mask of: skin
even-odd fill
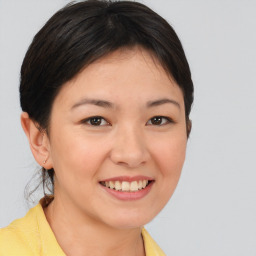
[[[74,78],[63,86],[56,98],[52,107],[49,134],[41,133],[30,119],[27,113],[23,113],[21,119],[24,130],[28,137],[33,154],[38,163],[48,169],[53,167],[55,171],[55,192],[53,202],[44,210],[48,221],[63,251],[68,255],[94,255],[98,256],[115,255],[129,255],[140,256],[145,255],[141,233],[141,228],[158,214],[167,203],[174,191],[178,182],[185,157],[187,137],[184,103],[182,91],[151,54],[145,50],[138,48],[119,50],[108,55],[88,66]],[[118,176],[126,176],[133,177],[137,175],[144,175],[152,178],[154,182],[150,191],[146,196],[138,200],[120,200],[107,193],[99,183],[103,180]],[[82,104],[85,99],[94,99],[111,102],[112,106],[89,104]],[[100,116],[104,118],[98,126],[92,125],[88,119],[94,116]],[[159,124],[152,123],[152,118],[156,116],[164,116]],[[149,107],[149,103],[156,102],[162,99],[167,99],[173,102],[158,102]]]

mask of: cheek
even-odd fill
[[[187,138],[186,138],[185,134],[181,136],[173,136],[167,137],[157,141],[154,142],[156,143],[151,143],[154,145],[151,149],[152,154],[155,158],[156,163],[160,166],[161,166],[161,171],[166,174],[176,172],[180,172],[184,162],[186,153]]]
[[[63,194],[69,197],[78,202],[86,197],[93,195],[95,187],[94,185],[98,182],[97,177],[98,172],[100,168],[100,164],[103,160],[102,159],[102,147],[99,151],[99,146],[97,146],[92,142],[90,140],[86,140],[86,144],[82,139],[79,140],[74,138],[69,140],[66,136],[67,138],[60,143],[56,140],[56,147],[53,149],[54,153],[53,157],[54,163],[54,167],[56,179],[55,186],[55,192],[58,191]]]
[[[178,183],[183,165],[185,159],[187,138],[183,136],[169,136],[164,139],[159,138],[152,141],[151,154],[154,165],[156,172],[156,181],[155,192],[156,198],[152,204],[152,209],[155,209],[153,214],[157,215],[161,209],[165,206],[170,199],[173,194]]]
[[[159,182],[162,184],[161,189],[161,193],[165,195],[169,199],[173,192],[179,180],[184,161],[185,160],[187,139],[186,136],[175,136],[165,140],[159,141],[159,143],[155,143],[154,151],[153,155],[158,173],[160,178],[159,177]]]
[[[76,180],[76,182],[82,179],[84,183],[84,178],[93,176],[97,171],[106,154],[107,149],[104,148],[104,143],[99,144],[95,138],[86,137],[80,133],[73,133],[66,131],[61,134],[61,132],[57,133],[53,138],[52,149],[53,163],[55,171],[57,176],[61,175]]]

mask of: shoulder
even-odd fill
[[[14,221],[8,226],[4,228],[0,229],[0,256],[11,255],[18,255],[22,256],[39,255],[38,246],[37,247],[38,242],[39,232],[37,223],[36,210],[37,205],[27,213],[25,217],[18,219]]]
[[[158,245],[153,239],[150,235],[146,230],[144,227],[142,230],[142,236],[144,241],[144,245],[146,253],[146,256],[166,256],[166,255]]]

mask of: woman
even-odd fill
[[[169,200],[178,182],[185,157],[187,139],[191,129],[191,122],[189,116],[193,99],[193,85],[188,64],[180,42],[174,31],[166,21],[144,5],[134,2],[85,1],[74,4],[70,4],[55,14],[36,35],[24,59],[21,70],[20,97],[22,110],[21,121],[35,159],[42,167],[43,182],[45,186],[52,186],[52,193],[44,197],[37,206],[31,209],[24,218],[15,221],[0,231],[0,255],[127,255],[132,256],[165,255],[143,227],[157,215]]]

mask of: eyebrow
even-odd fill
[[[179,108],[179,109],[181,108],[180,104],[176,101],[171,99],[165,98],[161,99],[155,101],[151,101],[147,102],[147,107],[150,107],[148,108],[158,106],[169,103],[173,104]]]
[[[73,105],[71,109],[73,110],[75,108],[79,107],[79,106],[88,104],[97,106],[107,108],[113,108],[114,104],[108,101],[97,99],[91,99],[85,98],[87,99],[83,99],[77,103]]]
[[[97,99],[93,99],[85,98],[80,101],[72,106],[71,108],[72,110],[80,106],[90,104],[88,105],[93,105],[105,108],[113,108],[114,106],[114,104],[108,101],[104,100]],[[169,103],[172,104],[173,104],[179,108],[179,109],[181,108],[179,103],[176,101],[171,99],[165,98],[163,98],[158,100],[152,101],[148,101],[146,105],[149,108],[158,106]]]

